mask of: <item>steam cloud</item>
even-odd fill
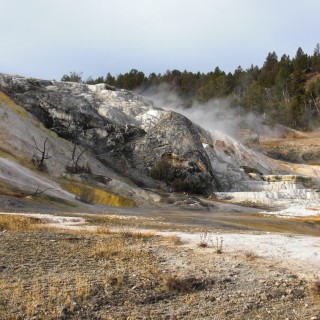
[[[144,91],[138,90],[137,93],[145,97],[157,107],[167,110],[172,110],[182,114],[205,129],[212,130],[217,130],[235,138],[239,138],[239,128],[244,127],[249,129],[257,134],[261,134],[260,130],[262,127],[263,117],[250,113],[244,114],[243,110],[239,107],[230,107],[231,103],[231,98],[221,99],[213,99],[204,104],[193,102],[191,107],[185,108],[185,101],[180,98],[177,94],[169,90],[167,84],[160,84],[162,85],[152,87]]]

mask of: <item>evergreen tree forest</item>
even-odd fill
[[[268,124],[279,123],[294,128],[305,130],[309,130],[320,125],[320,46],[318,42],[312,55],[308,55],[299,47],[293,58],[285,54],[279,58],[275,52],[268,53],[264,63],[261,67],[251,65],[249,69],[243,70],[240,66],[232,73],[227,73],[216,67],[213,71],[206,73],[173,70],[169,70],[162,74],[151,73],[147,75],[133,68],[130,72],[114,76],[109,73],[104,77],[102,76],[95,79],[90,78],[85,81],[82,80],[81,73],[72,72],[62,77],[63,81],[83,82],[89,84],[104,83],[109,86],[130,90],[139,90],[140,94],[145,90],[157,92],[158,88],[178,95],[186,108],[192,106],[194,102],[205,103],[213,99],[222,99],[227,98],[230,103],[230,108],[238,108],[245,113],[251,112],[262,116]]]

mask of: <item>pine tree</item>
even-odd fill
[[[318,42],[315,48],[313,56],[312,57],[311,67],[313,71],[319,72],[320,70],[320,45]]]

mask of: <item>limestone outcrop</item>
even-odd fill
[[[163,110],[155,107],[142,97],[127,91],[116,89],[103,84],[91,85],[67,82],[40,80],[11,75],[0,74],[0,90],[40,121],[46,128],[54,132],[60,137],[67,140],[82,150],[86,150],[106,167],[111,169],[141,187],[172,189],[173,182],[177,181],[184,186],[188,183],[198,186],[201,194],[208,195],[219,189],[219,183],[215,177],[212,167],[212,162],[203,146],[200,129],[185,117],[177,113]],[[160,182],[150,176],[150,172],[157,162],[165,158],[173,173],[172,178],[168,180],[164,179]]]

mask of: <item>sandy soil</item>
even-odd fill
[[[0,231],[0,319],[156,319],[287,319],[320,319],[320,298],[313,290],[314,278],[318,256],[312,260],[319,244],[318,237],[290,237],[282,235],[260,234],[158,232],[161,236],[142,230],[129,231],[129,227],[118,227],[100,224],[93,226],[96,230],[81,230],[87,226],[81,218],[43,215],[46,225],[27,231]],[[302,270],[302,258],[308,264],[313,261],[314,265]],[[217,254],[216,235],[221,251]],[[107,227],[108,231],[98,231],[102,227]],[[56,228],[45,228],[50,224]],[[68,229],[63,231],[56,226]]]

